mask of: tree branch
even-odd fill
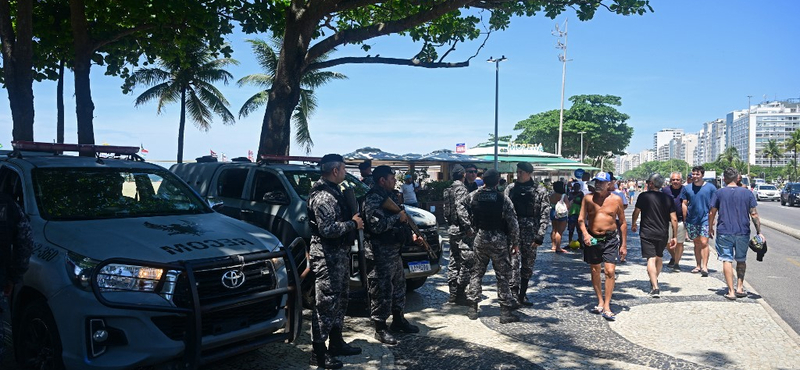
[[[456,47],[458,40],[457,40],[455,41],[454,41],[450,48],[442,55],[438,62],[440,62],[441,63],[446,57],[448,55],[457,48]]]
[[[155,27],[155,25],[149,24],[145,24],[122,31],[104,40],[100,40],[96,42],[90,47],[93,52],[104,46],[117,41],[122,38],[130,35],[137,32],[151,29]]]
[[[381,64],[400,65],[427,68],[452,68],[467,67],[470,61],[448,63],[436,62],[423,62],[418,59],[408,59],[377,57],[344,57],[311,64],[306,68],[306,72],[314,70],[322,69],[344,64]]]
[[[306,62],[314,60],[325,53],[340,45],[348,43],[357,43],[375,37],[396,33],[438,18],[449,12],[460,8],[470,3],[474,2],[474,0],[448,0],[433,6],[429,9],[398,20],[380,23],[361,28],[344,30],[336,33],[314,45],[308,51],[305,58]],[[353,0],[355,3],[359,0]]]

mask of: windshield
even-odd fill
[[[800,184],[793,184],[788,186],[788,191],[800,192]]]
[[[321,172],[318,170],[303,170],[301,171],[284,171],[285,175],[296,192],[302,199],[307,201],[311,189],[313,185],[321,176]],[[354,192],[357,199],[363,196],[369,191],[368,187],[354,176],[348,173],[342,185],[345,186],[354,188]]]
[[[124,169],[40,168],[33,171],[33,183],[39,211],[44,219],[51,220],[103,219],[148,216],[191,214],[212,212],[205,202],[169,171],[156,169],[140,170],[133,172]]]
[[[777,190],[775,186],[769,185],[761,185],[760,187],[759,185],[759,190]]]

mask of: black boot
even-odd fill
[[[329,337],[330,341],[328,352],[331,356],[348,356],[360,354],[362,353],[362,349],[348,344],[345,342],[342,336],[342,329],[334,326],[331,330]]]
[[[450,304],[456,304],[458,300],[458,289],[457,284],[456,282],[453,282],[449,283],[449,297],[447,303]]]
[[[517,296],[517,299],[520,305],[525,306],[533,306],[533,303],[528,300],[527,295],[527,290],[529,283],[528,279],[520,282],[519,292]]]
[[[420,329],[416,326],[411,324],[404,318],[404,314],[401,312],[393,312],[393,321],[390,327],[390,331],[401,333],[418,333]]]
[[[471,320],[477,320],[478,318],[478,304],[476,303],[470,303],[467,313],[468,318]]]
[[[464,306],[468,306],[472,303],[467,299],[465,291],[466,287],[465,286],[463,287],[458,287],[457,289],[456,298],[456,302],[454,302],[458,305]]]
[[[312,353],[310,363],[310,365],[320,367],[326,369],[338,369],[343,367],[343,363],[334,357],[327,353],[325,343],[312,342]]]
[[[375,326],[375,338],[382,343],[390,345],[396,345],[398,342],[390,332],[389,333],[388,327],[385,321],[380,321],[374,320],[373,322]]]
[[[505,324],[520,321],[520,318],[513,313],[511,308],[507,307],[501,307],[501,311],[500,322],[501,324]]]

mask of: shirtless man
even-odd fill
[[[610,196],[609,183],[612,179],[608,173],[600,172],[594,177],[595,183],[594,192],[584,197],[578,223],[583,235],[585,245],[584,252],[584,260],[591,265],[591,279],[598,301],[592,312],[600,314],[607,320],[612,321],[617,318],[611,310],[610,303],[615,283],[615,268],[617,256],[624,259],[627,253],[626,240],[627,226],[621,197]],[[601,286],[601,265],[605,261],[605,296]],[[618,230],[617,218],[620,222]],[[589,225],[585,224],[588,219]]]

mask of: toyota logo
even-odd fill
[[[222,275],[221,281],[223,286],[229,289],[235,289],[241,287],[244,283],[246,279],[245,275],[242,271],[238,270],[229,270]]]

